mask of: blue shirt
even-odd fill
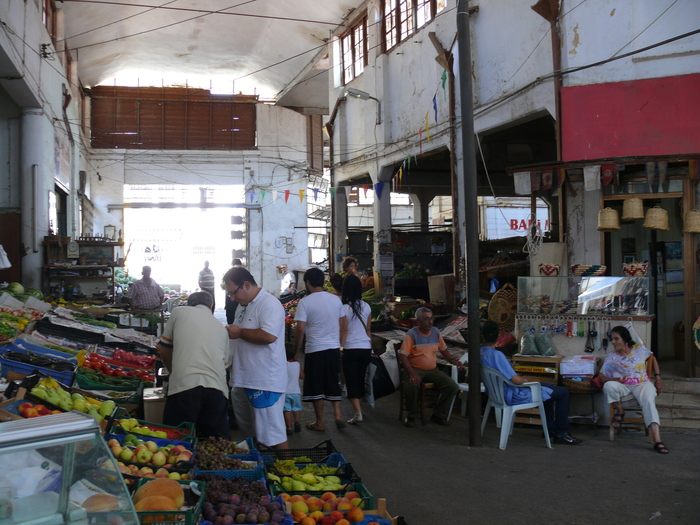
[[[492,368],[502,373],[509,381],[516,373],[512,366],[503,353],[492,347],[486,346],[480,347],[481,365],[487,367]],[[514,405],[528,403],[532,402],[531,390],[528,388],[523,388],[505,384],[505,397],[507,405]],[[542,386],[542,395],[543,401],[548,400],[551,396],[552,389]]]

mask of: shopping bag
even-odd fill
[[[365,398],[370,406],[374,407],[375,401],[380,398],[392,394],[396,389],[383,360],[379,357],[373,355],[366,374],[366,393]]]

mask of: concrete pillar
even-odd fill
[[[48,189],[43,181],[47,167],[45,163],[45,146],[43,128],[45,117],[42,110],[30,109],[23,112],[22,119],[21,142],[21,174],[20,181],[21,203],[21,238],[24,255],[21,260],[22,281],[25,286],[41,288],[41,269],[43,261],[42,244],[43,236],[47,234],[48,226]]]
[[[391,188],[391,177],[394,170],[393,166],[382,168],[378,174],[378,178],[380,182],[384,182],[381,198],[375,198],[373,203],[374,235],[374,244],[373,248],[374,260],[374,273],[382,277],[393,277],[393,272],[391,276],[383,275],[380,266],[383,257],[385,262],[390,259],[393,267],[393,256],[389,254],[381,255],[380,245],[391,243],[391,204],[390,200]],[[375,276],[375,289],[383,293],[388,293],[384,288],[383,283],[379,284]],[[393,288],[390,293],[393,295]]]
[[[421,225],[421,231],[428,231],[429,221],[429,207],[434,195],[423,190],[420,190],[415,193],[409,194],[409,197],[414,207],[414,220],[417,220]]]
[[[333,206],[335,217],[334,233],[333,260],[328,266],[336,272],[340,272],[342,259],[348,254],[348,221],[347,206],[348,202],[347,191],[349,191],[350,186],[339,186],[336,191]]]

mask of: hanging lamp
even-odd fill
[[[682,230],[686,233],[700,233],[700,212],[696,208],[684,214],[684,230]]]
[[[646,228],[665,231],[669,231],[668,212],[659,206],[654,206],[647,211],[643,226]]]
[[[644,219],[644,210],[643,203],[642,199],[636,197],[626,198],[623,202],[622,217],[623,221],[633,220]]]
[[[598,216],[598,231],[609,232],[616,231],[620,229],[620,221],[618,212],[614,208],[607,207],[599,211]]]

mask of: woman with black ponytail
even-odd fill
[[[356,275],[347,274],[343,280],[342,293],[343,311],[347,320],[347,330],[346,334],[341,333],[341,345],[342,367],[345,377],[347,389],[347,395],[354,409],[354,416],[347,421],[352,425],[362,421],[361,402],[365,394],[365,379],[366,371],[371,359],[371,310],[369,305],[362,300],[362,286],[361,281]]]

